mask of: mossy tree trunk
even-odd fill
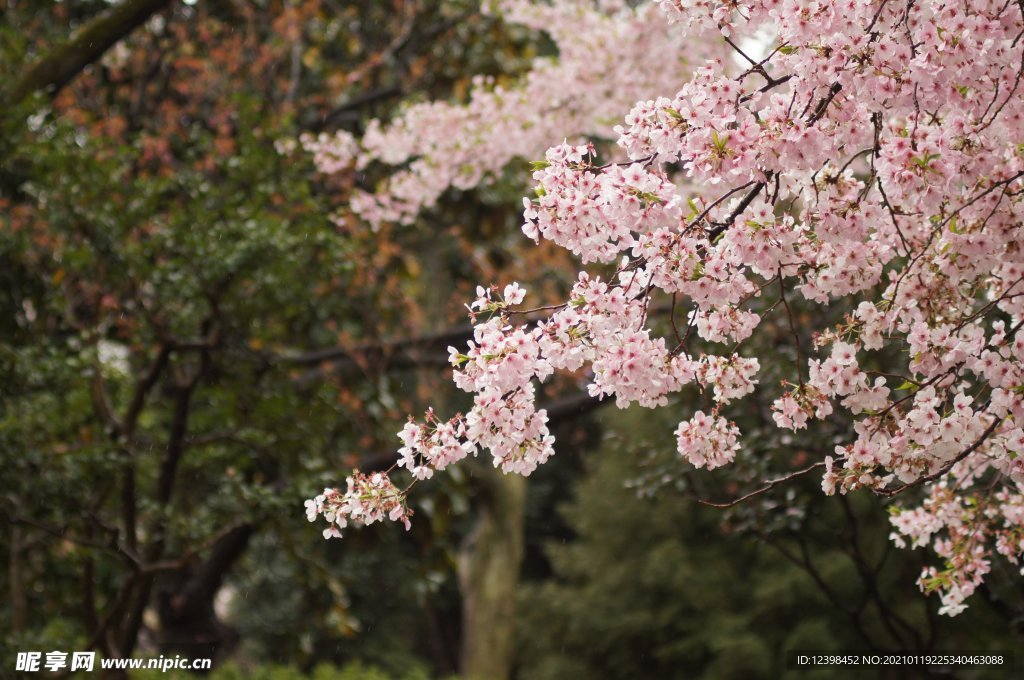
[[[487,465],[475,465],[473,478],[479,483],[481,491],[477,503],[479,518],[475,527],[462,546],[458,563],[460,587],[463,596],[462,671],[466,680],[505,680],[511,673],[515,644],[515,602],[524,550],[524,525],[526,490],[526,479],[516,474],[505,475]]]

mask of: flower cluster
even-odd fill
[[[347,170],[361,170],[373,164],[405,167],[391,174],[378,190],[357,192],[351,199],[351,210],[375,226],[388,221],[410,223],[421,210],[432,207],[448,188],[468,189],[492,180],[514,159],[529,159],[541,156],[554,138],[591,136],[607,138],[612,133],[606,121],[616,119],[642,96],[671,87],[680,68],[698,55],[723,51],[717,44],[689,39],[668,27],[655,7],[646,4],[635,9],[618,0],[564,0],[554,3],[519,0],[503,0],[486,4],[485,9],[506,21],[546,33],[558,48],[558,59],[537,59],[528,74],[512,84],[496,84],[492,78],[475,77],[466,103],[427,102],[411,105],[391,122],[371,121],[363,137],[356,141],[346,132],[302,139],[321,171],[331,174]],[[665,68],[649,68],[650,55],[657,54]]]
[[[932,566],[926,567],[918,582],[924,592],[938,592],[942,602],[940,613],[954,616],[966,609],[965,601],[982,583],[991,566],[992,552],[987,546],[994,545],[997,553],[1019,568],[1024,552],[1024,494],[1003,490],[993,495],[957,494],[950,483],[944,482],[934,486],[921,507],[893,511],[891,522],[894,528],[891,538],[899,547],[906,547],[908,540],[913,548],[931,545],[944,562],[942,569]],[[964,481],[956,472],[968,477],[978,477],[985,465],[984,461],[975,465],[958,467],[950,479]]]
[[[343,493],[335,489],[326,489],[319,495],[305,502],[307,519],[312,523],[321,515],[329,525],[323,532],[324,538],[341,537],[341,531],[351,522],[356,525],[366,525],[386,519],[403,522],[406,529],[410,528],[410,519],[413,513],[407,506],[405,494],[395,486],[387,475],[379,472],[367,475],[355,470],[347,479],[347,490]]]
[[[468,351],[452,350],[456,384],[475,395],[471,413],[442,427],[431,421],[403,429],[403,462],[419,479],[477,449],[488,449],[504,470],[528,473],[552,453],[545,413],[535,407],[536,385],[556,371],[586,371],[590,394],[625,405],[661,406],[687,385],[695,385],[712,404],[678,425],[679,454],[692,465],[713,468],[733,462],[740,443],[738,430],[719,411],[754,390],[760,363],[737,350],[766,320],[792,331],[797,361],[773,404],[774,421],[782,428],[802,429],[825,417],[850,423],[849,440],[823,452],[825,493],[866,489],[883,496],[909,497],[920,488],[928,497],[920,507],[904,504],[894,517],[894,541],[930,546],[946,567],[927,570],[921,586],[941,594],[943,614],[959,613],[997,555],[1017,563],[1024,527],[1024,247],[1024,7],[995,0],[797,2],[790,0],[661,0],[662,26],[655,31],[651,8],[611,10],[620,3],[506,3],[507,12],[526,22],[543,16],[562,53],[560,62],[537,66],[517,93],[479,87],[468,108],[431,104],[414,107],[390,127],[372,126],[356,162],[413,160],[383,192],[360,199],[367,220],[406,220],[448,186],[468,186],[515,155],[590,128],[583,120],[619,107],[618,145],[628,160],[597,166],[591,145],[556,143],[535,166],[536,198],[525,200],[524,231],[530,238],[551,240],[589,263],[619,266],[606,281],[584,270],[563,305],[544,321],[515,323],[511,308],[523,300],[521,288],[509,288],[500,301],[484,290],[472,306],[477,330]],[[843,305],[842,321],[821,322],[809,353],[799,340],[809,318],[795,319],[791,304]],[[709,59],[682,83],[664,84],[652,73],[675,74],[687,39]],[[766,56],[754,59],[735,45],[766,28],[775,36]],[[671,299],[668,324],[651,323],[658,302]],[[576,96],[587,114],[560,112]],[[584,84],[567,86],[562,68]]]
[[[740,447],[738,441],[739,430],[733,423],[726,421],[722,416],[706,415],[701,411],[697,411],[690,420],[681,422],[676,432],[679,451],[683,457],[695,467],[712,469],[731,463]]]

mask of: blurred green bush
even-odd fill
[[[354,662],[340,667],[328,664],[320,664],[308,673],[292,665],[268,665],[240,667],[234,664],[229,664],[217,669],[205,677],[211,680],[429,680],[429,674],[422,668],[398,675],[393,675],[376,666]],[[159,678],[163,680],[194,680],[199,677],[187,671],[179,670],[164,672],[157,670],[134,671],[131,675],[132,680],[147,680]]]

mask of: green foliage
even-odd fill
[[[980,602],[954,622],[930,617],[913,581],[919,566],[912,555],[889,551],[885,515],[868,496],[850,508],[858,520],[849,525],[840,499],[822,499],[791,532],[783,523],[769,530],[774,502],[767,498],[753,517],[698,505],[693,499],[695,487],[713,498],[722,494],[711,472],[673,481],[651,492],[649,477],[664,466],[681,465],[673,458],[669,418],[650,413],[631,413],[607,417],[608,437],[591,471],[561,512],[574,537],[547,545],[554,576],[526,587],[520,603],[521,678],[539,680],[575,677],[620,679],[662,677],[713,678],[837,677],[834,671],[788,671],[785,665],[786,650],[824,650],[908,649],[934,634],[934,650],[1013,649],[1016,643],[1004,623]],[[883,566],[867,581],[862,579],[856,559]],[[813,572],[791,562],[787,556],[800,560],[802,545],[809,551]],[[870,594],[875,587],[888,611],[883,617]],[[829,585],[828,593],[815,581],[817,574]],[[844,610],[862,606],[856,617]],[[790,500],[789,511],[800,511]],[[887,626],[898,628],[895,638]]]
[[[427,673],[422,669],[399,674],[391,674],[377,667],[355,662],[339,667],[328,664],[320,664],[308,673],[293,666],[277,665],[242,667],[231,664],[223,666],[206,676],[210,680],[429,680]],[[197,676],[184,671],[170,671],[165,673],[158,671],[133,671],[130,676],[134,680],[154,680],[161,678],[168,680],[193,680]]]
[[[409,3],[260,2],[174,3],[77,77],[56,98],[42,92],[0,115],[0,461],[0,519],[17,530],[0,533],[0,561],[17,567],[0,600],[3,648],[82,648],[100,638],[117,648],[139,638],[120,634],[134,609],[157,644],[167,644],[171,595],[210,559],[227,529],[253,526],[254,536],[223,569],[218,585],[236,594],[225,621],[243,637],[238,654],[247,661],[342,662],[357,658],[398,678],[430,656],[440,669],[456,665],[458,605],[451,554],[464,527],[465,481],[439,482],[437,498],[423,497],[416,529],[407,536],[381,527],[346,538],[347,551],[326,542],[302,514],[302,502],[354,464],[386,455],[424,377],[377,360],[336,366],[303,357],[314,350],[412,335],[462,319],[462,305],[438,281],[480,280],[479,267],[454,240],[414,230],[377,234],[354,225],[344,206],[358,178],[317,178],[305,153],[279,154],[273,143],[325,125],[357,129],[373,116],[390,117],[400,93],[410,99],[464,98],[472,73],[511,74],[527,69],[536,50],[529,32],[508,28],[466,0],[417,3],[412,18]],[[13,74],[109,5],[101,0],[11,4],[0,27],[0,70]],[[498,182],[484,201],[459,193],[446,199],[444,224],[470,224],[483,260],[510,257],[516,198]],[[138,564],[160,565],[150,592]],[[365,81],[346,80],[368,62]],[[366,93],[366,104],[345,108]],[[108,613],[112,624],[96,635]],[[478,234],[480,223],[498,226]]]

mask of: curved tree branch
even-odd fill
[[[67,41],[58,45],[28,67],[16,81],[7,96],[7,105],[12,106],[21,102],[37,91],[44,90],[56,93],[75,78],[82,70],[97,60],[110,48],[148,20],[152,15],[170,4],[172,0],[125,0],[98,16],[73,34]]]

